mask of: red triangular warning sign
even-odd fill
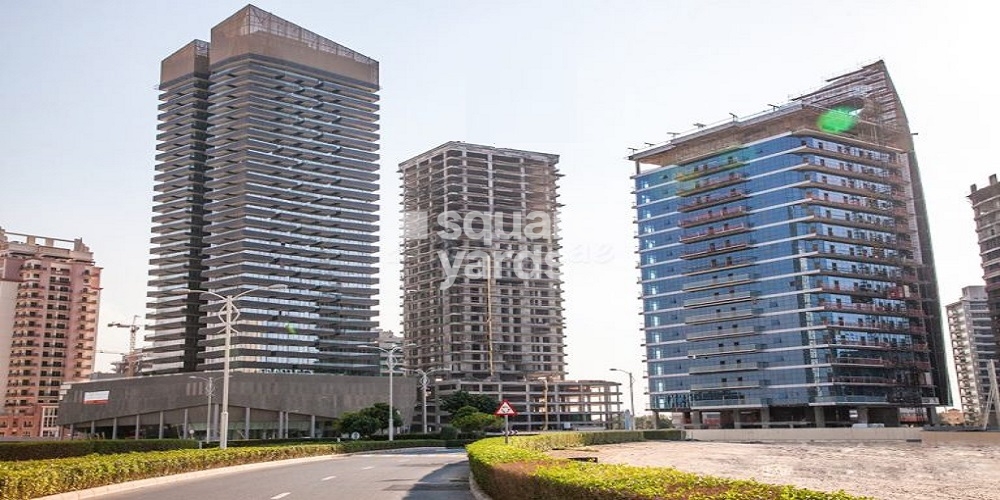
[[[494,413],[495,415],[500,416],[516,416],[517,412],[513,408],[507,400],[503,400],[499,407]]]

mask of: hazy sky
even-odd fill
[[[450,139],[561,154],[566,314],[570,377],[625,380],[611,366],[643,373],[634,231],[628,148],[666,140],[667,133],[759,111],[821,85],[825,79],[878,59],[885,59],[914,130],[925,187],[943,303],[958,300],[962,286],[982,283],[968,185],[983,185],[1000,164],[987,150],[999,134],[1000,98],[993,71],[997,48],[996,15],[971,2],[887,1],[606,1],[259,1],[255,5],[381,61],[382,191],[381,321],[383,328],[399,331],[399,185],[397,163]],[[89,1],[5,2],[6,21],[0,35],[0,187],[0,226],[10,231],[86,240],[104,271],[100,322],[126,321],[145,311],[160,60],[194,38],[208,39],[210,28],[246,4],[228,1]],[[101,327],[98,344],[101,349],[125,350],[128,330]],[[99,368],[107,368],[114,355],[99,355]]]

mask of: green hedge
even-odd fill
[[[683,431],[679,429],[660,429],[656,430],[645,430],[641,431],[644,439],[649,440],[683,440]]]
[[[575,500],[702,500],[717,499],[740,500],[856,500],[860,498],[842,492],[830,493],[818,492],[795,487],[764,484],[753,481],[724,479],[681,472],[675,469],[587,463],[551,458],[544,453],[554,441],[563,444],[575,441],[585,445],[642,440],[642,432],[559,433],[522,438],[513,438],[510,445],[505,445],[502,438],[489,438],[467,446],[472,474],[484,492],[494,498],[542,499],[559,498],[571,498]],[[600,437],[601,434],[613,434],[607,437]]]
[[[0,443],[0,461],[38,460],[84,456],[92,454],[110,454],[134,452],[161,451],[198,448],[198,441],[175,439],[149,440],[83,440],[20,442]]]
[[[444,443],[438,440],[409,440],[389,442],[356,442],[333,444],[316,444],[279,447],[255,447],[220,449],[159,451],[108,455],[94,455],[83,457],[0,463],[0,500],[21,500],[136,480],[221,467],[295,458],[387,449],[430,446],[439,447]]]

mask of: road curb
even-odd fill
[[[470,490],[473,496],[477,500],[492,500],[492,498],[483,492],[476,481],[473,475],[470,470],[469,478],[469,482]]]
[[[118,493],[141,488],[163,484],[175,481],[200,478],[230,473],[298,463],[303,463],[336,459],[347,457],[352,454],[336,454],[263,462],[208,469],[204,470],[157,477],[109,485],[40,497],[35,500],[77,500],[93,498],[114,493]]]

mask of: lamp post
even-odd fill
[[[220,418],[219,432],[220,436],[219,443],[219,449],[227,449],[228,439],[229,416],[228,412],[230,368],[230,349],[233,324],[238,318],[240,314],[239,310],[235,305],[236,300],[255,291],[285,289],[288,285],[280,284],[274,284],[263,287],[253,287],[235,295],[222,295],[214,292],[202,290],[180,290],[180,292],[208,294],[221,300],[224,305],[216,314],[219,319],[223,321],[225,329],[224,333],[223,382],[222,406]]]
[[[630,402],[631,416],[632,418],[630,427],[632,427],[628,430],[635,430],[635,422],[636,414],[635,416],[634,395],[633,385],[634,383],[634,378],[632,372],[626,370],[615,368],[610,368],[611,371],[617,371],[622,372],[628,375],[629,381],[629,388]]]
[[[427,393],[429,381],[429,374],[440,371],[448,371],[447,369],[439,368],[434,368],[426,371],[418,368],[416,369],[406,369],[420,375],[420,380],[422,391],[422,425],[421,429],[423,433],[427,434]]]
[[[206,382],[207,402],[206,425],[206,435],[205,442],[206,444],[210,442],[211,419],[212,395],[214,391],[214,377],[189,376],[190,379],[198,379]]]
[[[389,375],[389,387],[388,418],[388,441],[394,441],[394,423],[393,400],[393,372],[395,371],[396,363],[395,357],[398,352],[402,351],[403,347],[415,346],[417,344],[406,344],[405,346],[397,344],[393,344],[386,348],[379,346],[362,345],[361,348],[375,349],[387,355],[387,364]]]

